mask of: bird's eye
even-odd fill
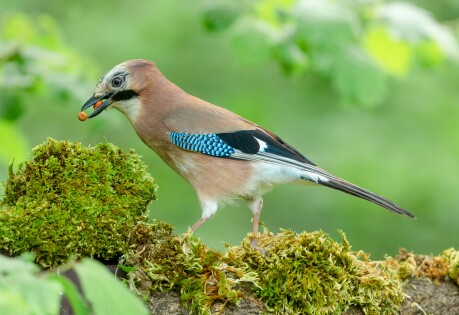
[[[117,76],[112,79],[111,84],[114,87],[118,87],[122,85],[124,81],[124,78],[121,76]]]

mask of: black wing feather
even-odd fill
[[[267,146],[264,152],[269,153],[291,159],[303,163],[314,165],[316,165],[276,135],[268,133],[260,129],[253,130],[243,130],[230,133],[220,133],[215,135],[234,148],[246,154],[257,154],[260,150],[260,143],[256,140],[258,139],[264,142]]]
[[[255,154],[259,152],[260,146],[258,142],[254,137],[253,130],[242,130],[237,132],[227,133],[222,133],[216,134],[219,138],[231,146],[235,149],[239,150],[244,153],[249,154]]]

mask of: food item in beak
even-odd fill
[[[78,119],[81,121],[85,121],[87,118],[87,114],[84,112],[80,112],[78,115]]]
[[[103,104],[103,101],[101,100],[98,101],[93,104],[93,106],[94,110],[95,110]]]

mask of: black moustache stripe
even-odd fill
[[[114,94],[111,98],[114,102],[121,101],[125,101],[131,99],[135,97],[138,97],[138,93],[133,90],[124,90]]]

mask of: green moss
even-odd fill
[[[441,256],[442,257],[448,262],[448,276],[452,279],[459,285],[459,251],[458,251],[453,248],[449,248],[451,249],[444,250]]]
[[[284,230],[277,234],[273,234],[266,231],[258,237],[258,245],[263,251],[252,248],[250,238],[245,239],[241,246],[230,248],[228,254],[229,260],[244,268],[245,272],[256,272],[260,280],[259,287],[256,292],[272,311],[281,314],[339,314],[347,309],[352,305],[360,306],[366,314],[396,314],[398,309],[404,298],[400,282],[392,279],[389,274],[376,263],[369,262],[364,254],[352,251],[343,233],[342,243],[338,243],[321,231],[309,233],[305,232],[298,234]]]
[[[398,277],[403,280],[413,277],[426,277],[436,281],[454,280],[459,286],[459,252],[453,248],[442,251],[441,255],[436,256],[430,255],[421,255],[415,254],[404,249],[400,250],[399,254],[395,258],[387,257],[383,264],[387,267],[395,271]]]
[[[238,300],[243,294],[240,288],[240,283],[247,283],[256,284],[256,275],[252,272],[246,272],[242,268],[231,266],[225,262],[221,253],[214,251],[203,245],[201,241],[190,233],[178,236],[173,233],[172,226],[159,222],[154,223],[140,223],[133,229],[130,240],[131,246],[122,263],[131,266],[136,266],[135,270],[129,272],[129,281],[142,295],[146,296],[157,290],[175,290],[180,292],[182,302],[190,307],[191,311],[195,311],[201,314],[210,314],[211,307],[216,300],[222,302],[223,306],[227,303],[237,304]]]
[[[49,139],[33,149],[32,160],[21,164],[16,172],[10,167],[0,211],[0,248],[6,250],[13,256],[26,251],[33,251],[36,255],[36,260],[43,266],[53,266],[65,262],[71,257],[96,256],[107,260],[128,251],[127,241],[130,231],[137,221],[145,221],[147,217],[147,205],[156,198],[156,185],[138,156],[133,151],[125,152],[110,144],[100,144],[95,147],[84,147],[79,143]]]
[[[343,234],[341,243],[336,242],[323,232],[317,232],[296,234],[290,231],[273,234],[266,231],[258,237],[258,250],[250,246],[251,238],[247,237],[240,246],[228,248],[227,254],[222,254],[209,249],[190,233],[179,236],[174,235],[172,227],[162,223],[143,223],[136,226],[131,235],[131,247],[123,264],[136,266],[135,270],[129,273],[131,285],[146,296],[157,290],[175,290],[180,292],[182,301],[199,314],[209,314],[214,301],[237,304],[240,298],[251,292],[257,294],[267,305],[269,309],[277,314],[340,314],[353,305],[360,306],[366,314],[395,314],[404,298],[400,281],[392,279],[393,273],[387,271],[378,263],[369,261],[363,253],[353,252]]]
[[[415,254],[404,249],[401,249],[399,253],[395,258],[391,257],[387,257],[386,260],[380,263],[396,272],[396,277],[402,280],[405,280],[412,277],[424,277],[432,279],[436,281],[442,281],[447,279],[449,273],[451,273],[451,279],[457,279],[454,277],[455,263],[455,256],[457,260],[458,252],[453,249],[445,250],[440,256],[426,255],[421,255]]]

